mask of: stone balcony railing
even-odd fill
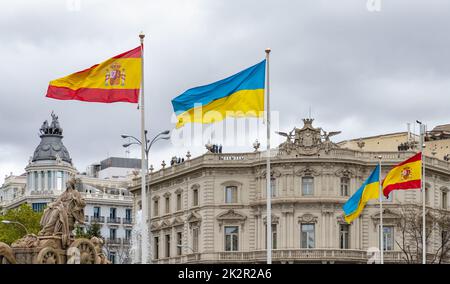
[[[132,225],[133,223],[133,219],[131,218],[123,218],[122,221],[124,225]]]
[[[112,224],[120,224],[120,222],[121,218],[119,217],[111,218],[113,217],[108,217],[107,219],[107,223]]]
[[[105,221],[105,217],[103,216],[91,216],[91,218],[90,218],[92,223],[104,223]]]
[[[120,245],[121,243],[121,238],[108,238],[106,241],[107,244],[116,245]]]
[[[367,251],[363,250],[320,249],[288,249],[284,250],[273,250],[271,259],[275,262],[300,262],[321,263],[325,262],[334,263],[368,263],[371,256]],[[266,263],[266,251],[251,251],[249,252],[222,252],[201,254],[199,253],[155,260],[153,262],[158,264],[181,263]],[[384,254],[384,263],[399,263],[403,262],[403,256],[401,251],[386,251]]]
[[[210,165],[214,164],[227,165],[236,165],[243,166],[247,165],[251,166],[260,163],[265,163],[265,152],[255,152],[251,153],[207,154],[201,156],[167,168],[151,173],[151,180],[158,183],[158,179],[201,165]],[[355,160],[370,163],[378,163],[378,156],[381,156],[383,160],[390,165],[394,165],[411,157],[416,152],[368,152],[345,149],[331,149],[328,154],[319,156],[304,156],[305,159],[323,160],[330,159],[344,159]],[[450,170],[450,162],[445,161],[432,157],[425,157],[425,166],[448,171]],[[296,159],[295,155],[277,156],[277,150],[272,149],[272,159],[273,163],[284,160]],[[131,183],[132,187],[140,184],[140,177],[135,177]]]

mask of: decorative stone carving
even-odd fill
[[[286,141],[279,146],[279,155],[290,155],[291,153],[295,153],[301,155],[309,156],[316,155],[322,150],[327,154],[331,149],[338,148],[337,144],[331,142],[330,137],[340,134],[342,132],[332,132],[328,133],[320,128],[314,128],[312,125],[314,119],[303,119],[304,125],[302,129],[294,128],[291,132],[287,133],[281,132],[276,133],[286,138]]]
[[[301,223],[317,223],[318,219],[318,217],[308,213],[298,217],[298,222]]]
[[[232,224],[236,224],[237,223],[243,225],[244,225],[245,221],[247,218],[247,216],[241,214],[236,212],[233,210],[228,210],[228,211],[221,214],[216,217],[216,218],[218,221],[220,229],[222,227],[224,223]]]
[[[272,213],[271,219],[271,223],[274,224],[279,224],[279,217],[273,214]],[[267,224],[267,216],[264,216],[263,219],[264,224]]]
[[[336,176],[341,177],[347,177],[351,178],[356,176],[354,172],[346,168],[342,168],[338,170],[335,173]]]
[[[171,225],[175,227],[179,226],[184,225],[184,224],[183,220],[179,217],[175,217],[177,218],[174,218]]]
[[[296,171],[295,174],[298,176],[320,176],[320,172],[311,167],[308,166]]]
[[[400,222],[401,216],[393,211],[392,211],[388,209],[383,209],[383,225],[396,225]],[[374,226],[375,228],[379,225],[380,221],[380,214],[379,212],[377,213],[372,215],[371,218],[373,221]]]

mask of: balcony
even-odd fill
[[[133,222],[132,218],[123,218],[122,221],[124,225],[132,225],[132,220]]]
[[[105,221],[105,217],[103,216],[91,216],[91,223],[104,223]]]
[[[114,245],[120,245],[121,243],[121,238],[108,238],[106,242],[107,244]]]
[[[89,222],[89,216],[87,215],[85,215],[85,221],[84,219],[85,222]]]
[[[114,217],[108,217],[107,219],[107,223],[112,224],[120,224],[120,222],[121,218],[117,217],[113,218]]]
[[[129,239],[125,239],[127,238],[123,239],[123,244],[126,245],[130,245],[131,244],[131,240]]]
[[[370,256],[365,250],[323,249],[286,249],[282,250],[273,250],[272,255],[272,260],[276,263],[287,263],[285,262],[296,263],[368,263]],[[261,251],[239,252],[235,252],[197,253],[188,255],[184,255],[171,258],[170,263],[266,263],[266,250]],[[404,258],[401,251],[385,251],[384,258],[385,263],[402,263]],[[162,263],[162,260],[154,260],[154,263]]]

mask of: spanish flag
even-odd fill
[[[401,163],[391,170],[387,175],[383,182],[383,193],[387,198],[392,190],[396,190],[421,189],[422,169],[422,153],[418,153],[418,154],[407,160]]]
[[[108,103],[121,102],[138,103],[142,73],[141,66],[142,62],[141,53],[141,46],[123,53],[91,67],[85,70],[74,73],[65,77],[50,81],[46,97],[62,100],[77,100],[89,102],[95,102]]]
[[[345,214],[345,218],[346,222],[350,224],[351,222],[359,216],[368,201],[374,199],[378,199],[380,190],[379,186],[380,186],[379,180],[380,170],[380,166],[377,166],[374,170],[369,177],[358,190],[355,194],[350,197],[348,201],[344,204],[343,209]]]
[[[189,123],[212,123],[221,121],[228,117],[262,117],[264,109],[264,97],[266,60],[263,61],[234,75],[220,81],[211,84],[190,89],[171,101],[178,121],[175,128],[180,128]]]

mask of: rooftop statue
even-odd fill
[[[303,119],[304,124],[303,128],[294,128],[290,133],[282,132],[275,132],[281,136],[286,137],[286,141],[279,146],[280,155],[281,154],[289,155],[294,152],[301,155],[314,155],[318,154],[323,149],[327,154],[331,149],[339,147],[329,139],[331,137],[339,134],[342,132],[332,132],[328,133],[320,128],[314,128],[312,125],[314,119]]]

